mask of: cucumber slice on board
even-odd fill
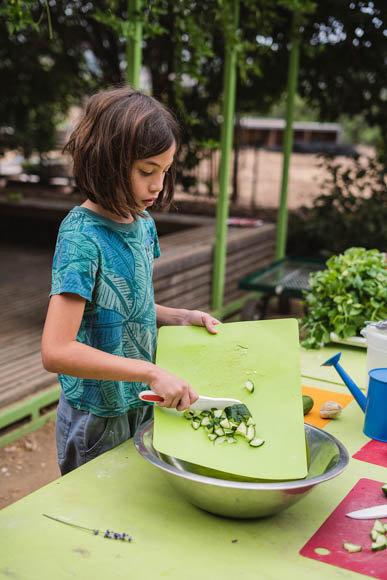
[[[344,542],[343,544],[343,548],[347,551],[351,553],[359,552],[362,551],[362,547],[363,546],[348,542]]]

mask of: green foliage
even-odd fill
[[[387,148],[386,81],[386,0],[351,0],[351,2],[337,2],[337,0],[325,0],[319,3],[313,18],[309,18],[304,27],[299,80],[299,93],[311,104],[317,106],[322,121],[336,121],[343,112],[350,117],[362,113],[368,125],[372,127],[379,127],[381,138],[378,144],[381,159]],[[387,154],[383,162],[387,168]]]
[[[376,250],[366,250],[357,246],[346,250],[343,254],[331,256],[327,261],[327,268],[323,270],[310,275],[310,290],[305,293],[305,301],[308,311],[308,315],[302,319],[302,327],[306,332],[306,338],[302,345],[307,348],[319,348],[329,341],[330,332],[334,332],[342,339],[357,335],[363,327],[366,320],[375,321],[387,318],[387,272],[384,254]]]
[[[7,29],[10,36],[14,35],[15,33],[31,29],[35,30],[39,30],[39,27],[45,15],[47,19],[49,35],[52,40],[52,29],[50,9],[48,0],[40,3],[35,0],[9,0],[0,7],[0,17],[3,17],[6,23]],[[37,19],[35,16],[37,11],[37,7],[42,4],[44,5],[40,8],[41,12]]]
[[[384,252],[387,248],[387,203],[386,170],[375,158],[358,156],[352,159],[336,159],[326,155],[321,157],[322,161],[320,165],[327,175],[321,186],[322,193],[314,202],[313,207],[304,207],[289,216],[288,255],[316,256],[326,258],[332,254],[337,254],[352,246],[361,246],[369,249],[376,248]]]
[[[237,112],[265,115],[286,91],[292,12],[298,10],[301,35],[301,50],[299,91],[306,103],[324,120],[336,120],[344,112],[350,116],[363,114],[368,125],[381,129],[378,144],[381,157],[387,167],[387,120],[385,102],[385,71],[384,0],[346,2],[301,0],[240,0],[240,25],[236,31],[233,26],[233,0],[150,0],[137,15],[128,15],[128,0],[38,0],[9,0],[0,6],[0,75],[12,81],[0,90],[0,126],[8,129],[0,135],[3,147],[21,146],[26,149],[48,150],[54,142],[55,126],[73,102],[81,102],[82,95],[125,82],[126,41],[133,35],[135,19],[139,19],[143,30],[143,62],[152,76],[152,93],[175,111],[183,127],[184,150],[180,161],[186,169],[194,168],[201,156],[199,143],[208,139],[218,141],[220,133],[223,65],[226,43],[236,48],[238,63]],[[54,63],[48,71],[47,62]],[[26,63],[20,57],[27,54]]]

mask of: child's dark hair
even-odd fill
[[[113,213],[123,217],[143,215],[135,200],[131,182],[132,165],[135,160],[144,159],[161,154],[170,148],[175,141],[177,148],[179,141],[179,126],[172,113],[154,98],[128,87],[124,87],[97,93],[88,100],[83,116],[64,147],[64,152],[69,152],[73,159],[73,173],[77,187],[87,198]],[[163,189],[159,194],[158,205],[169,206],[173,198],[175,178],[174,163],[165,176]]]

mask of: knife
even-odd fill
[[[240,400],[233,399],[229,398],[217,398],[211,397],[199,396],[199,399],[190,405],[190,409],[194,411],[198,411],[209,410],[213,408],[222,409],[229,406],[235,405],[242,404]],[[149,389],[145,391],[141,391],[138,396],[141,399],[148,402],[161,402],[164,400],[162,396],[158,395]]]
[[[347,513],[346,516],[351,518],[358,519],[366,519],[383,518],[387,518],[387,504],[379,505]]]

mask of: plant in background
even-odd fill
[[[313,207],[302,207],[300,211],[291,215],[289,220],[288,255],[323,257],[327,259],[330,255],[341,253],[347,248],[355,246],[383,251],[387,250],[387,195],[386,168],[373,157],[362,156],[358,155],[353,158],[336,159],[329,155],[324,155],[320,165],[327,176],[321,184],[322,193],[314,202]]]
[[[357,335],[364,326],[365,320],[376,321],[387,318],[387,271],[385,259],[385,255],[377,250],[368,250],[357,247],[353,247],[346,250],[343,254],[331,256],[326,262],[327,268],[310,275],[310,290],[305,293],[305,302],[308,314],[302,320],[302,330],[306,332],[306,338],[303,342],[304,348],[318,348],[329,342],[332,331],[342,339]]]

